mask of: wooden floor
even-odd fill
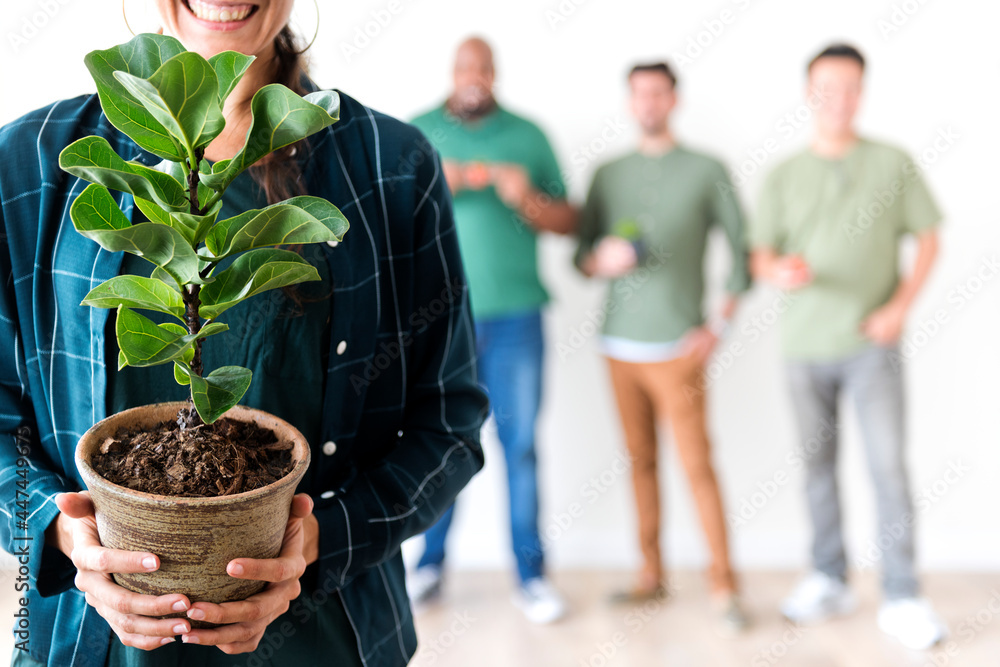
[[[818,627],[799,629],[787,627],[775,612],[780,601],[797,579],[794,573],[751,572],[744,575],[745,596],[756,625],[739,638],[724,638],[715,632],[703,582],[697,574],[685,572],[674,575],[675,596],[668,601],[631,609],[609,606],[603,601],[609,591],[629,582],[626,573],[560,571],[552,578],[571,604],[572,614],[559,623],[542,627],[530,625],[510,603],[510,580],[505,572],[466,572],[449,574],[442,602],[416,615],[421,647],[412,664],[417,667],[872,667],[1000,667],[1000,574],[929,574],[923,578],[926,592],[952,629],[951,643],[926,652],[910,651],[880,633],[874,624],[879,594],[874,576],[859,576],[855,582],[862,606],[854,616]],[[0,588],[0,617],[10,620],[14,609],[13,585]],[[7,665],[13,642],[6,631],[0,634],[0,665]]]
[[[555,625],[540,627],[529,624],[509,602],[510,584],[507,574],[464,572],[451,576],[441,603],[418,613],[417,624],[421,648],[412,664],[424,667],[759,667],[923,667],[1000,667],[1000,575],[934,574],[923,577],[926,592],[951,628],[953,642],[926,652],[911,651],[879,632],[874,621],[879,600],[877,580],[869,575],[855,581],[861,604],[857,614],[822,626],[801,629],[785,626],[775,609],[797,579],[796,574],[755,572],[744,575],[745,598],[756,625],[739,638],[724,638],[715,631],[704,584],[698,575],[684,572],[674,576],[675,596],[668,601],[632,609],[609,606],[604,600],[609,591],[629,583],[626,573],[563,572],[552,577],[572,606],[572,614]]]

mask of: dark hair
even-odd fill
[[[865,59],[859,50],[853,46],[843,43],[829,45],[825,48],[810,61],[807,67],[807,72],[811,72],[814,65],[820,60],[824,58],[846,58],[855,61],[861,68],[863,72],[865,68]]]
[[[249,174],[262,190],[269,205],[277,203],[291,197],[307,194],[303,181],[299,158],[303,157],[309,150],[309,141],[305,139],[273,152],[264,160],[250,167]],[[275,38],[275,63],[274,82],[284,85],[299,95],[306,94],[302,79],[306,72],[306,64],[295,33],[286,25]],[[283,293],[292,303],[291,317],[303,314],[303,304],[321,300],[326,297],[306,298],[299,291],[296,284],[282,288]],[[301,255],[303,246],[296,243],[286,248]]]
[[[629,72],[628,77],[629,81],[634,74],[641,72],[655,72],[664,75],[671,83],[672,88],[677,86],[677,78],[670,66],[665,62],[657,62],[655,63],[644,63],[634,65]]]
[[[304,151],[308,151],[308,142],[303,140],[274,152],[263,161],[252,166],[249,171],[251,176],[264,192],[268,204],[273,204],[294,196],[305,194],[301,169],[297,157],[301,157]],[[300,96],[306,92],[302,84],[302,78],[306,71],[305,63],[297,44],[296,34],[286,25],[275,38],[275,63],[274,82],[285,85]]]

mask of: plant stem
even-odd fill
[[[200,285],[191,285],[184,291],[183,298],[185,306],[185,317],[189,333],[196,334],[201,330],[201,323],[199,315],[200,301],[199,297]],[[203,339],[197,339],[194,343],[194,356],[190,364],[191,372],[199,376],[203,376],[203,367],[201,357]]]
[[[194,161],[188,174],[188,185],[190,209],[190,214],[199,216],[205,214],[199,204],[198,194],[199,176],[199,165],[203,154],[203,150],[195,150]]]
[[[202,327],[200,315],[200,284],[191,284],[182,289],[182,298],[185,305],[185,318],[189,334],[198,334]],[[193,215],[204,215],[203,209],[199,205],[198,191],[199,181],[199,164],[203,154],[203,150],[197,150],[194,154],[187,177],[189,196],[189,212]],[[193,344],[194,353],[190,366],[191,373],[203,376],[202,351],[203,339],[196,339]],[[188,410],[189,418],[180,422],[183,428],[193,428],[203,423],[193,405],[193,400],[189,397],[190,406]]]

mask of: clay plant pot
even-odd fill
[[[243,599],[260,591],[267,583],[233,578],[226,573],[228,561],[238,557],[261,559],[277,557],[280,551],[294,493],[310,462],[310,449],[306,440],[292,425],[266,412],[237,405],[224,415],[236,421],[251,422],[275,432],[279,439],[292,442],[293,470],[283,478],[265,487],[242,493],[218,497],[176,497],[139,492],[110,482],[96,473],[90,461],[107,437],[112,436],[121,428],[148,429],[163,421],[175,419],[184,402],[172,402],[132,408],[111,416],[97,423],[83,435],[76,450],[76,464],[92,497],[100,539],[104,546],[116,549],[150,552],[158,556],[161,564],[157,572],[113,574],[116,583],[137,593],[156,595],[183,593],[191,600],[218,603]]]

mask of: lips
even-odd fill
[[[194,16],[203,21],[222,24],[239,22],[245,20],[258,8],[254,4],[235,4],[208,2],[201,0],[186,0],[185,4]]]

